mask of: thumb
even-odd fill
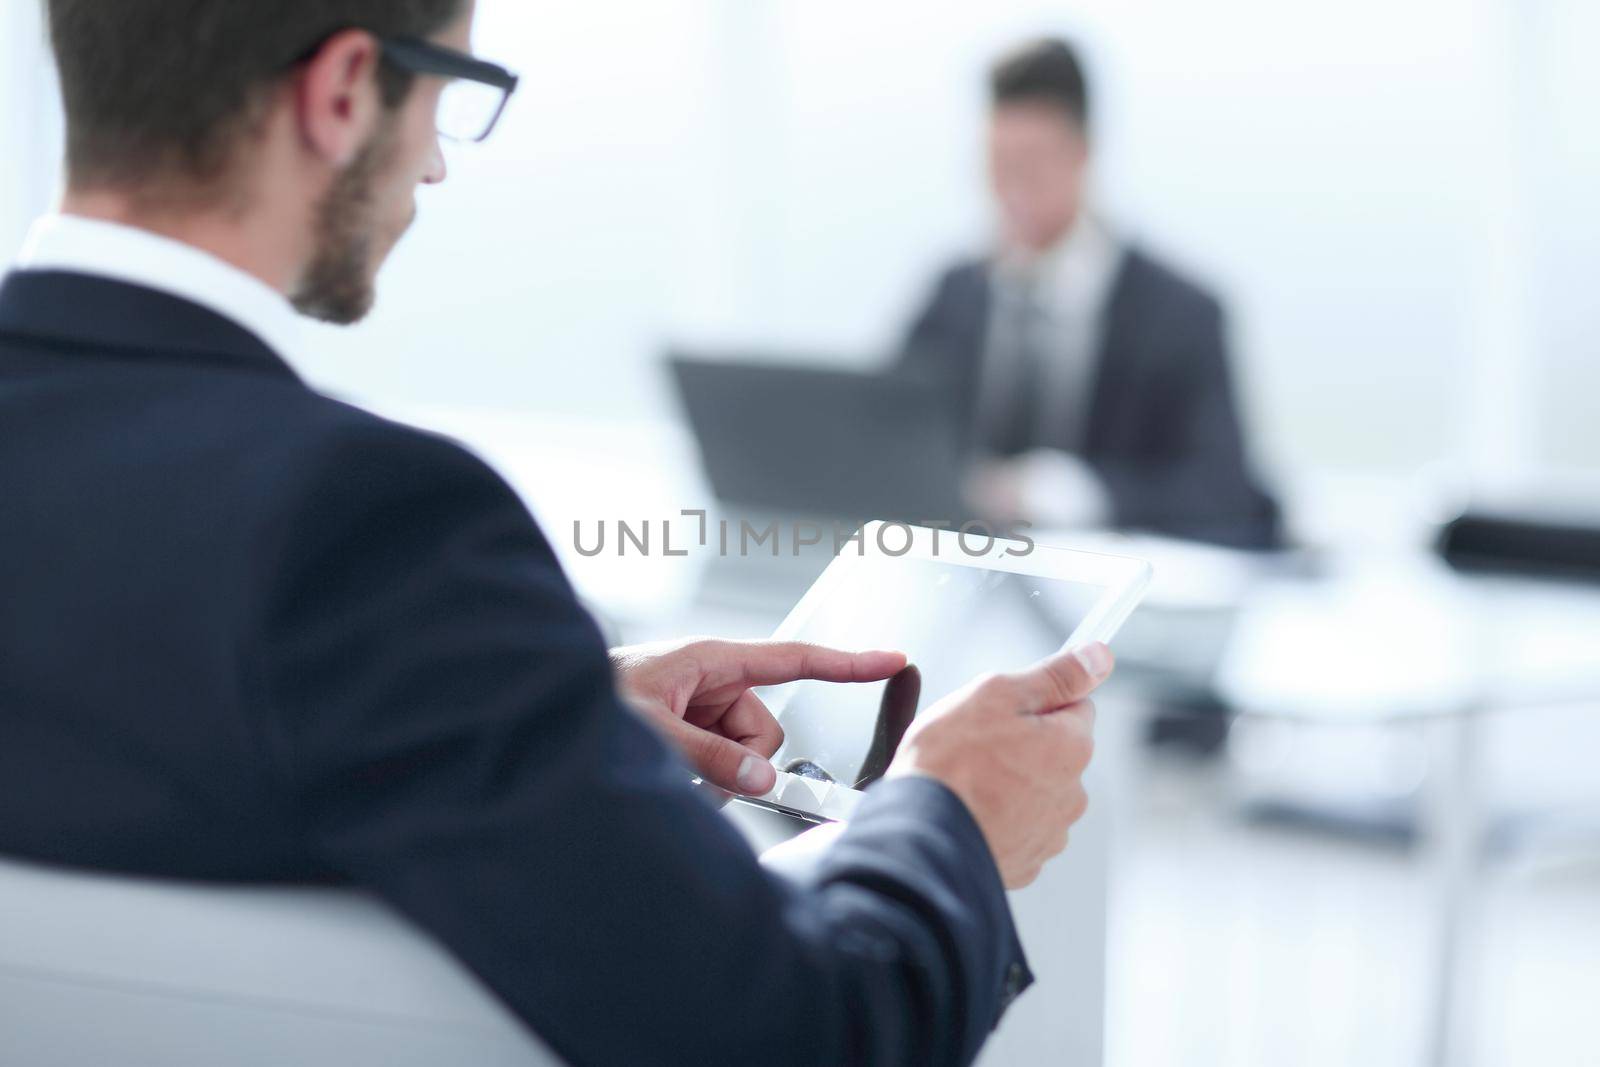
[[[669,728],[674,743],[704,780],[728,791],[745,795],[758,795],[768,792],[776,783],[776,770],[768,760],[753,750],[725,737],[694,726],[681,720],[674,720]]]
[[[1055,711],[1084,700],[1112,673],[1115,661],[1110,649],[1102,643],[1091,643],[1058,653],[1044,660],[1017,676],[1028,712],[1041,714]]]

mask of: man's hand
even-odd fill
[[[1077,456],[1056,449],[1039,448],[1015,457],[975,462],[963,480],[964,499],[978,516],[999,524],[1014,524],[1024,520],[1037,527],[1074,528],[1104,525],[1112,519],[1112,502],[1104,483],[1089,464]]]
[[[1114,663],[1110,650],[1100,643],[1052,656],[1022,673],[983,676],[939,703],[912,723],[888,775],[923,774],[943,782],[964,801],[985,835],[1006,886],[1013,889],[1031,884],[1046,861],[1066,848],[1069,827],[1081,817],[1088,803],[1081,779],[1092,754],[1093,705],[1085,699],[1111,672]]]
[[[837,682],[876,682],[892,677],[907,665],[902,653],[877,651],[850,653],[797,642],[740,642],[703,639],[674,644],[626,647],[611,653],[620,693],[676,746],[706,781],[732,792],[758,796],[774,787],[776,773],[769,760],[781,745],[785,733],[751,688],[808,679]]]

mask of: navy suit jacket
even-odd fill
[[[1211,296],[1136,248],[1127,250],[1109,296],[1092,389],[1086,442],[1042,438],[1033,444],[1079,453],[1107,486],[1115,525],[1247,548],[1276,548],[1279,538],[1279,509],[1250,472],[1228,364],[1222,308]],[[946,272],[914,324],[905,346],[902,369],[946,382],[968,426],[974,421],[992,302],[989,267],[986,261],[967,261]]]
[[[606,649],[534,522],[504,482],[460,446],[317,395],[251,333],[202,307],[140,287],[65,272],[15,272],[0,291],[0,853],[47,862],[179,879],[354,883],[375,893],[442,941],[563,1057],[576,1064],[966,1064],[1027,977],[997,872],[980,831],[956,796],[929,779],[881,784],[806,885],[766,874],[740,836],[690,785],[690,772],[617,698]]]

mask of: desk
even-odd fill
[[[1528,580],[1461,576],[1423,553],[1330,561],[1321,574],[1288,574],[1269,568],[1232,589],[1237,605],[1211,621],[1223,631],[1220,657],[1207,679],[1177,674],[1169,662],[1142,664],[1125,651],[1124,662],[1135,674],[1143,668],[1156,685],[1205,686],[1247,721],[1329,726],[1383,725],[1420,730],[1427,739],[1428,762],[1416,818],[1434,883],[1431,1013],[1424,1063],[1462,1067],[1473,1058],[1467,1023],[1474,1015],[1476,892],[1485,836],[1480,737],[1485,713],[1567,703],[1600,705],[1600,588]],[[1164,610],[1183,626],[1197,610],[1195,600],[1179,597]],[[1164,608],[1158,595],[1140,623],[1159,630]]]

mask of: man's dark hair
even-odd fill
[[[1089,116],[1089,93],[1083,68],[1075,49],[1060,38],[1045,38],[1026,43],[1003,56],[994,66],[991,73],[992,100],[996,106],[1024,103],[1044,104],[1061,110],[1081,127],[1087,128]]]
[[[47,0],[51,38],[59,70],[67,127],[68,179],[76,186],[135,186],[154,180],[180,180],[201,188],[215,187],[226,175],[238,144],[255,129],[270,87],[322,41],[345,28],[362,28],[382,36],[429,37],[450,24],[464,9],[466,0]],[[387,63],[380,65],[380,84],[386,105],[397,107],[411,89],[412,77]]]

